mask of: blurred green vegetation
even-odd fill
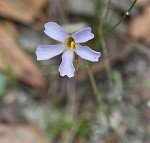
[[[4,93],[6,89],[6,80],[3,74],[0,74],[0,95],[1,97]]]
[[[18,82],[14,75],[14,74],[13,70],[11,66],[8,66],[6,71],[7,77],[8,75],[9,85],[14,88],[18,86]]]

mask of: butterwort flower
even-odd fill
[[[75,68],[73,63],[78,59],[78,56],[82,58],[83,59],[94,62],[97,62],[102,53],[98,52],[97,52],[91,49],[90,47],[86,46],[81,46],[80,43],[83,43],[88,41],[94,38],[94,34],[91,32],[91,28],[89,27],[83,29],[71,35],[67,34],[63,28],[56,23],[54,22],[49,22],[45,24],[45,28],[44,33],[53,39],[58,41],[62,43],[58,44],[50,45],[39,45],[36,51],[37,59],[38,60],[45,60],[50,59],[62,53],[62,61],[60,65],[58,70],[59,70],[61,76],[65,76],[65,75],[71,78],[72,77],[74,76]]]

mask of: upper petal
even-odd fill
[[[87,60],[90,61],[94,62],[98,61],[100,56],[101,56],[101,53],[99,52],[97,52],[93,50],[87,46],[84,46],[76,45],[76,51],[75,51],[77,54],[78,55],[82,58]]]
[[[86,42],[94,38],[94,35],[91,31],[91,27],[86,27],[88,28],[85,28],[71,35],[74,39],[75,41],[75,43],[81,43]]]
[[[74,54],[74,50],[67,50],[63,53],[62,58],[62,62],[59,67],[59,71],[61,76],[65,76],[66,75],[71,78],[72,77],[74,76],[75,69],[73,63]]]
[[[57,44],[53,45],[42,45],[38,46],[37,51],[36,49],[37,60],[46,60],[56,56],[62,53],[65,49],[65,48],[64,44]]]
[[[56,40],[64,43],[66,40],[66,38],[70,37],[69,36],[62,27],[57,24],[58,23],[53,22],[49,22],[45,24],[45,31],[44,29],[45,34],[46,34],[53,39],[55,39]]]

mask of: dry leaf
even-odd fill
[[[1,16],[17,21],[25,24],[29,24],[33,23],[36,18],[40,15],[41,9],[45,5],[46,5],[47,0],[0,0],[0,16]]]
[[[12,23],[4,22],[0,24],[0,70],[5,72],[6,70],[7,72],[8,68],[11,68],[13,73],[16,78],[26,83],[35,87],[43,89],[46,87],[46,83],[41,71],[40,70],[26,54],[20,49],[16,43],[15,35],[13,31],[15,31],[15,28]]]
[[[143,14],[132,19],[130,23],[129,24],[129,32],[132,37],[136,39],[143,40],[146,42],[150,42],[150,2],[149,4],[145,6]]]
[[[29,125],[10,125],[0,124],[0,143],[49,143],[48,139],[44,136],[42,132],[41,132],[35,128]]]

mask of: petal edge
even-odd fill
[[[89,47],[87,46],[82,46],[78,45],[77,47],[76,45],[76,51],[74,51],[78,54],[77,55],[86,60],[93,62],[97,62],[98,61],[100,56],[101,56],[101,53],[99,52],[97,52],[93,50]]]
[[[54,22],[49,22],[47,23],[46,23],[44,27],[45,27],[44,33],[53,39],[64,43],[67,37],[68,39],[69,36],[61,26]]]
[[[94,35],[91,31],[91,27],[86,27],[88,28],[85,28],[79,31],[74,33],[75,34],[70,35],[74,38],[75,42],[76,43],[83,43],[88,41],[94,38]]]
[[[64,45],[62,44],[56,44],[54,45],[39,45],[36,50],[36,52],[35,52],[37,56],[37,60],[45,60],[50,59],[62,53],[65,49]]]
[[[74,76],[75,69],[73,64],[74,52],[73,50],[68,50],[64,52],[62,56],[62,62],[59,67],[59,71],[61,76],[65,76],[65,75],[69,77],[70,78]]]

